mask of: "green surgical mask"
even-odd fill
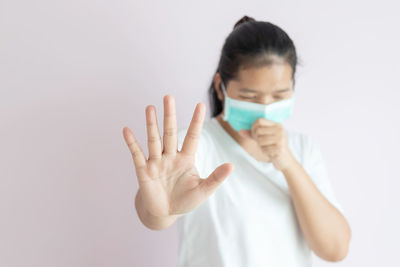
[[[267,105],[233,99],[227,96],[225,85],[221,82],[222,87],[225,98],[224,99],[224,114],[223,119],[229,122],[232,127],[237,131],[243,129],[250,130],[253,123],[259,118],[263,118],[279,123],[281,123],[292,115],[294,100],[294,96],[288,99],[281,100]]]

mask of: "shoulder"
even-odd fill
[[[311,135],[307,133],[291,129],[285,129],[288,139],[289,146],[292,150],[298,156],[302,163],[306,163],[309,159],[321,156],[320,147],[319,142]]]
[[[287,132],[288,141],[299,146],[304,150],[313,146],[318,143],[317,142],[316,139],[311,135],[307,133],[291,129],[286,129],[285,127],[286,134]]]
[[[285,128],[289,146],[293,151],[297,153],[301,156],[303,156],[306,150],[309,143],[309,137],[306,133],[300,132],[296,130]]]

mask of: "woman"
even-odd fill
[[[164,135],[161,143],[154,105],[146,106],[146,116],[149,156],[147,160],[129,127],[122,130],[133,157],[139,186],[135,201],[135,205],[141,222],[152,230],[164,229],[177,221],[179,236],[179,266],[202,267],[206,266],[217,267],[312,266],[311,250],[326,261],[340,261],[347,255],[351,231],[329,181],[318,143],[307,135],[284,128],[281,123],[291,115],[294,98],[295,73],[297,61],[295,46],[287,34],[276,25],[244,16],[225,40],[217,70],[213,78],[209,91],[212,114],[211,120],[204,121],[205,105],[200,102],[196,107],[189,127],[177,130],[174,99],[171,95],[164,96]]]

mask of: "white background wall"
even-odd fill
[[[314,136],[321,144],[334,189],[352,227],[352,240],[348,257],[335,266],[395,266],[398,262],[400,232],[399,195],[399,106],[400,92],[398,76],[400,68],[399,4],[395,1],[221,1],[119,1],[91,0],[53,1],[1,0],[0,5],[0,266],[61,266],[176,266],[177,240],[175,225],[163,231],[150,231],[139,222],[134,206],[137,183],[132,160],[122,136],[122,128],[127,125],[134,131],[147,154],[144,108],[151,103],[157,106],[160,126],[162,122],[162,97],[168,93],[175,97],[178,111],[178,127],[188,125],[197,102],[207,103],[206,93],[216,67],[223,42],[237,20],[244,15],[272,22],[283,28],[295,42],[302,65],[297,74],[295,114],[286,122],[286,126]],[[314,256],[316,266],[327,266],[331,264]]]

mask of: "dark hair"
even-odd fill
[[[251,17],[245,16],[236,22],[232,31],[225,40],[216,72],[218,71],[226,88],[229,80],[237,78],[239,67],[246,67],[251,66],[260,67],[274,63],[274,56],[281,58],[292,66],[292,72],[293,86],[295,82],[295,74],[297,62],[297,56],[295,47],[293,42],[287,34],[279,27],[269,22],[261,21],[257,21]],[[212,117],[217,116],[223,109],[223,105],[222,101],[218,99],[217,93],[214,86],[214,77],[213,76],[208,92],[211,109]]]

